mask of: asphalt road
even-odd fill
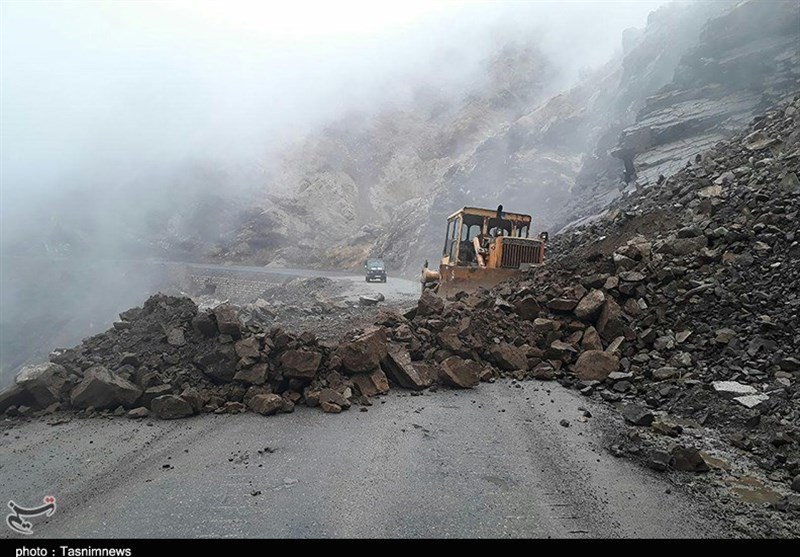
[[[518,387],[502,381],[467,391],[442,390],[420,396],[395,391],[362,413],[357,408],[332,416],[314,409],[300,408],[293,414],[268,417],[255,415],[205,416],[171,422],[152,420],[135,422],[124,418],[79,420],[52,426],[42,420],[0,429],[0,497],[33,506],[47,494],[57,497],[58,511],[50,519],[34,518],[34,537],[641,537],[725,536],[727,532],[694,501],[656,473],[604,451],[602,432],[620,418],[612,411],[551,383],[527,382]],[[594,415],[586,422],[579,421],[583,405]],[[14,536],[4,525],[0,536]],[[563,418],[571,422],[568,428],[558,424]]]

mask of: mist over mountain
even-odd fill
[[[474,88],[457,97],[438,95],[435,89],[419,87],[407,108],[392,107],[376,114],[352,113],[286,151],[278,175],[240,233],[213,254],[218,259],[282,265],[356,266],[368,254],[384,256],[396,270],[413,270],[424,260],[438,258],[445,217],[462,205],[497,206],[533,214],[537,229],[556,231],[571,221],[595,214],[629,188],[640,187],[680,168],[688,158],[744,126],[752,115],[793,93],[798,88],[798,7],[795,2],[675,2],[651,12],[643,29],[627,29],[620,35],[618,51],[602,66],[581,73],[576,85],[553,92],[552,84],[565,82],[563,58],[553,57],[537,35],[519,36],[488,51],[480,64]]]

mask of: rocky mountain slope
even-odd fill
[[[795,327],[800,309],[800,274],[795,263],[800,251],[800,90],[793,100],[754,118],[746,130],[689,159],[680,171],[619,199],[604,217],[555,237],[546,265],[492,289],[443,299],[426,290],[410,311],[381,311],[374,314],[375,326],[348,332],[337,343],[320,342],[313,332],[292,332],[270,325],[270,315],[243,312],[227,303],[203,312],[189,299],[154,296],[141,307],[123,313],[114,328],[72,349],[51,354],[51,363],[24,368],[11,388],[0,393],[0,409],[11,415],[45,415],[67,407],[91,416],[99,412],[178,419],[200,412],[289,412],[300,402],[335,414],[387,391],[391,384],[418,391],[440,384],[467,389],[498,379],[553,381],[615,406],[628,426],[606,444],[614,455],[635,458],[656,471],[680,471],[676,478],[709,497],[748,536],[795,537],[800,533],[800,338]]]
[[[395,270],[415,269],[423,260],[437,258],[445,216],[462,205],[504,206],[532,213],[539,229],[558,230],[573,220],[594,215],[626,188],[652,181],[679,168],[685,158],[741,128],[753,114],[796,90],[800,65],[800,10],[795,2],[703,2],[667,5],[652,13],[644,30],[629,30],[623,38],[623,53],[603,67],[584,77],[574,88],[553,96],[547,86],[559,72],[552,61],[544,59],[533,43],[503,48],[486,62],[486,75],[475,92],[454,101],[421,91],[412,108],[343,119],[288,153],[275,192],[245,224],[235,240],[220,247],[213,256],[218,259],[264,263],[342,267],[355,266],[368,254],[381,254]]]

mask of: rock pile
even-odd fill
[[[0,411],[13,416],[35,412],[48,413],[61,409],[81,410],[89,416],[103,409],[138,419],[152,414],[163,419],[181,418],[204,412],[236,413],[248,410],[266,415],[292,411],[296,404],[319,407],[325,412],[338,413],[354,404],[370,405],[369,398],[389,391],[389,378],[405,388],[421,390],[441,379],[435,368],[413,360],[404,345],[389,341],[383,326],[351,331],[343,341],[334,345],[323,343],[312,332],[293,334],[279,327],[267,328],[250,313],[227,303],[201,312],[191,299],[157,294],[146,301],[143,307],[125,311],[110,330],[85,340],[79,347],[52,352],[48,363],[23,368],[13,386],[0,393]],[[470,387],[478,381],[464,378],[462,368],[456,365],[442,372],[441,380],[457,386]]]

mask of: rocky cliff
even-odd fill
[[[535,229],[559,230],[568,223],[596,215],[621,194],[678,170],[688,158],[742,128],[757,111],[789,96],[800,87],[800,6],[790,1],[672,3],[652,13],[644,30],[628,30],[622,38],[622,52],[603,67],[584,76],[574,88],[552,95],[551,85],[559,75],[559,68],[539,52],[534,43],[508,45],[489,56],[477,88],[457,99],[421,89],[409,108],[344,118],[286,154],[280,179],[269,190],[280,192],[263,201],[235,238],[214,252],[216,259],[280,264],[353,268],[368,254],[382,255],[393,270],[414,269],[424,260],[438,257],[445,216],[463,205],[504,206],[535,215]]]

